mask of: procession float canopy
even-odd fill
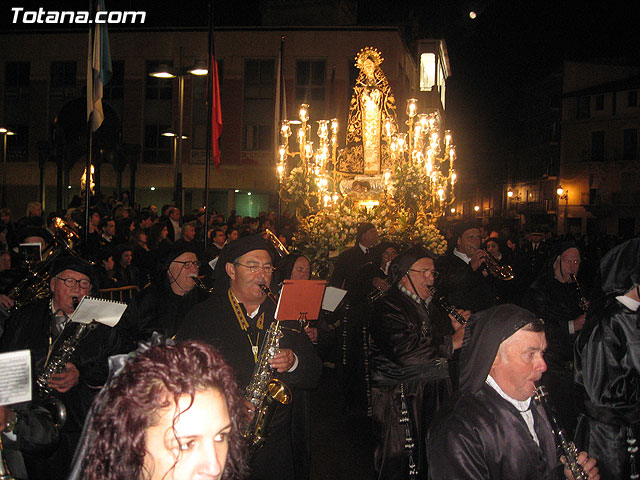
[[[330,259],[354,244],[358,223],[367,221],[375,224],[382,238],[403,245],[421,243],[436,256],[446,252],[446,241],[435,225],[437,220],[453,202],[456,177],[454,166],[456,156],[450,130],[443,131],[442,120],[438,112],[418,113],[418,100],[407,99],[405,129],[399,129],[394,96],[381,66],[384,60],[381,52],[372,47],[364,47],[355,58],[355,66],[359,69],[350,102],[344,148],[338,148],[338,119],[310,121],[310,105],[300,105],[298,120],[282,120],[280,127],[281,142],[277,163],[281,199],[295,211],[300,223],[292,244],[311,260],[314,274],[324,277],[330,272]],[[312,125],[317,128],[314,138]]]

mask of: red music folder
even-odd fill
[[[316,320],[318,317],[326,285],[326,281],[310,280],[285,280],[279,299],[275,315],[276,320],[282,321],[303,319],[310,320]]]

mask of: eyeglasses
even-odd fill
[[[434,270],[427,269],[423,270],[413,269],[409,269],[409,271],[418,273],[422,275],[430,274],[434,279],[438,277],[439,273],[438,271]]]
[[[188,269],[194,266],[198,269],[201,265],[201,262],[197,260],[193,261],[179,261],[175,260],[171,263],[176,263],[181,264],[186,268]]]
[[[77,283],[81,289],[87,289],[91,287],[91,283],[90,281],[85,279],[77,280],[73,278],[69,278],[55,277],[57,279],[63,281],[66,286],[70,288],[74,288]]]
[[[236,262],[233,264],[236,265],[242,266],[249,269],[251,273],[255,273],[262,269],[266,274],[270,274],[277,269],[271,265],[266,265],[262,266],[256,265],[247,265]]]

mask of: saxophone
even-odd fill
[[[543,407],[546,413],[557,441],[559,447],[560,447],[565,458],[566,466],[571,472],[575,480],[588,480],[588,475],[578,461],[578,451],[574,443],[567,438],[567,435],[554,414],[548,399],[548,394],[544,386],[540,385],[536,389],[534,393],[535,398]]]
[[[276,320],[269,327],[264,338],[250,382],[246,389],[245,397],[254,407],[254,416],[244,432],[244,436],[248,444],[250,452],[255,452],[262,446],[267,436],[267,431],[278,404],[287,405],[292,401],[292,395],[290,389],[281,381],[273,376],[273,370],[269,363],[270,359],[279,352],[279,341],[283,334],[280,322]],[[264,295],[273,295],[268,287],[264,285],[260,287]]]
[[[57,428],[61,428],[66,421],[67,415],[67,411],[65,406],[59,398],[55,397],[49,383],[53,375],[64,371],[66,363],[68,362],[75,351],[80,341],[92,330],[96,327],[97,322],[93,322],[88,324],[77,324],[75,332],[61,343],[52,353],[48,359],[43,370],[37,378],[35,382],[38,389],[39,402],[51,412],[54,424]],[[78,299],[74,296],[73,303],[75,308],[77,307]],[[62,334],[69,325],[65,325]]]

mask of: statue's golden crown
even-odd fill
[[[381,53],[376,48],[370,47],[363,47],[359,52],[355,58],[356,61],[355,66],[361,70],[362,70],[365,61],[368,57],[372,60],[376,67],[380,65],[384,60]]]

